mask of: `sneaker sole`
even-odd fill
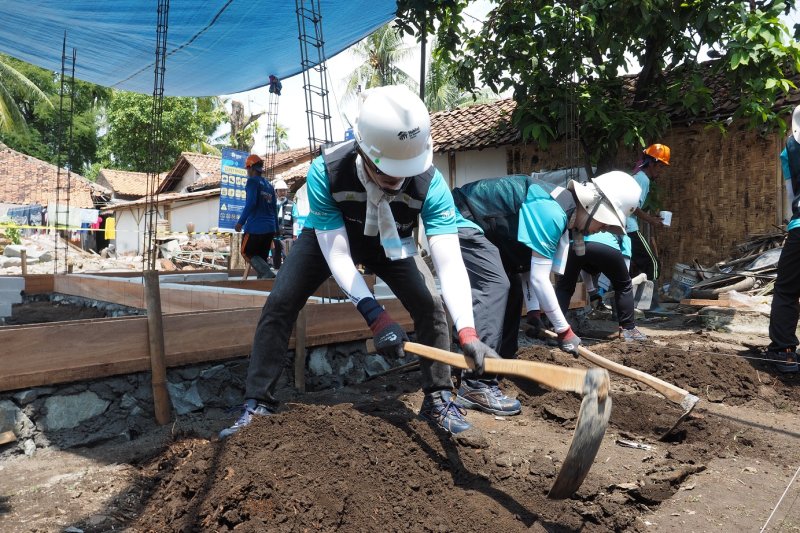
[[[472,402],[460,396],[455,403],[466,409],[477,410],[487,413],[499,416],[513,416],[521,413],[521,408],[513,411],[505,411],[488,408],[478,403]]]

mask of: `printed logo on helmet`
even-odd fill
[[[421,131],[419,127],[413,128],[415,129],[404,131],[400,131],[397,135],[399,140],[403,141],[408,140],[414,139]]]

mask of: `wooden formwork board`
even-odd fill
[[[51,274],[27,274],[23,276],[25,279],[25,286],[24,291],[26,295],[43,294],[48,294],[54,292],[54,276]]]
[[[74,321],[0,328],[0,369],[0,391],[12,390],[145,371],[149,370],[150,363],[146,316],[131,317]],[[256,325],[262,311],[257,307],[164,315],[163,321],[167,367],[171,367],[220,360],[249,354]],[[373,335],[352,303],[348,303],[306,306],[305,344],[309,347],[368,338]],[[413,328],[409,315],[397,300],[381,301],[393,317],[409,331]],[[290,339],[290,349],[295,345],[294,334]]]

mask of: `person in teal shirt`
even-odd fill
[[[572,180],[567,187],[556,187],[524,175],[510,176],[476,181],[454,190],[453,195],[459,213],[457,221],[461,254],[469,274],[475,323],[483,341],[504,358],[516,357],[518,334],[524,297],[529,319],[537,328],[543,328],[542,311],[549,318],[557,334],[560,348],[571,353],[576,352],[581,340],[572,330],[559,306],[550,278],[551,271],[563,272],[569,246],[569,232],[582,244],[584,236],[606,229],[623,234],[626,216],[633,212],[639,198],[639,188],[631,176],[622,172],[610,172],[584,184]],[[467,408],[481,410],[498,415],[511,415],[520,412],[520,403],[501,392],[496,377],[464,373],[459,389],[458,403]]]
[[[619,337],[627,342],[644,341],[648,338],[638,330],[635,323],[633,286],[626,262],[622,252],[628,235],[615,235],[609,232],[600,232],[585,237],[585,254],[579,257],[573,249],[570,250],[564,275],[556,283],[556,292],[561,310],[566,312],[572,295],[575,290],[579,276],[583,270],[591,275],[604,274],[610,281],[614,289],[614,298],[619,326]]]
[[[450,312],[462,350],[482,371],[485,358],[500,357],[478,338],[470,302],[469,279],[460,254],[453,198],[440,172],[432,165],[433,153],[429,114],[421,99],[404,86],[385,86],[364,91],[353,139],[326,147],[310,166],[306,181],[309,212],[305,226],[279,272],[256,327],[245,387],[245,400],[239,420],[219,434],[224,439],[250,424],[254,416],[274,414],[280,404],[274,393],[284,368],[291,330],[307,299],[332,275],[371,329],[376,351],[385,358],[398,359],[405,357],[406,332],[389,314],[372,293],[355,265],[360,263],[374,272],[386,283],[412,317],[418,343],[449,351],[450,337],[442,299]],[[450,366],[423,358],[420,362],[423,398],[419,416],[438,430],[454,435],[472,428],[455,401]],[[426,263],[418,256],[414,232],[421,218],[441,284],[441,298]]]
[[[792,116],[792,132],[787,139],[786,146],[780,156],[788,197],[791,201],[791,217],[787,225],[787,236],[779,260],[772,301],[769,328],[770,343],[766,352],[766,357],[774,361],[777,369],[782,372],[791,373],[799,373],[797,349],[798,341],[796,331],[800,314],[800,134],[800,106],[796,106]]]

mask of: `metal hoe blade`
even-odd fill
[[[588,370],[585,378],[583,396],[574,434],[569,450],[556,479],[548,494],[548,498],[555,499],[563,499],[569,497],[576,492],[589,472],[600,446],[610,417],[612,401],[608,394],[610,385],[609,375],[605,369],[593,368]]]
[[[661,435],[660,440],[665,440],[692,412],[699,401],[698,397],[691,394],[687,394],[682,401],[680,405],[684,408],[684,411],[672,426],[665,432]]]

